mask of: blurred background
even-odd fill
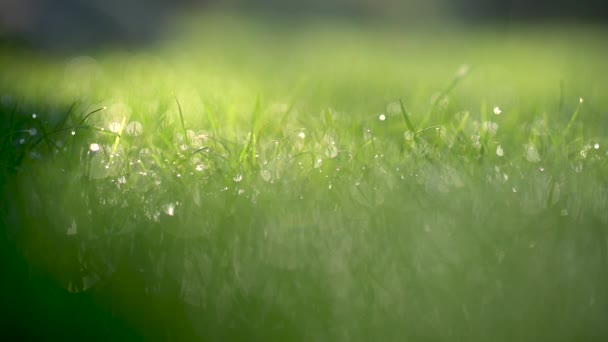
[[[482,23],[516,23],[532,21],[560,21],[588,23],[608,23],[608,2],[601,0],[382,0],[259,0],[255,1],[243,0],[0,0],[0,42],[44,49],[65,49],[109,45],[135,46],[152,42],[161,37],[167,26],[179,20],[180,14],[222,10],[250,14],[275,15],[287,20],[291,17],[334,17],[381,21],[405,25],[451,22],[461,25],[474,25]]]

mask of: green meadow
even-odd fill
[[[21,337],[37,339],[260,341],[603,341],[608,335],[608,120],[608,50],[605,27],[563,24],[462,26],[439,23],[423,27],[334,20],[256,19],[211,15],[197,21],[185,20],[156,45],[135,49],[103,47],[80,54],[51,54],[4,46],[0,52],[0,212],[2,231],[3,323]]]

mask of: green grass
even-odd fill
[[[99,335],[103,329],[126,329],[146,339],[260,340],[544,340],[548,341],[603,340],[608,334],[605,322],[608,317],[608,239],[607,99],[605,28],[567,26],[458,28],[402,28],[320,22],[278,23],[211,16],[196,24],[183,24],[171,39],[141,52],[99,50],[86,57],[47,56],[12,49],[0,54],[2,215],[9,242],[26,261],[28,272],[49,279],[75,296],[83,294],[112,318],[82,334]],[[31,319],[30,327],[47,327],[44,322]],[[39,310],[55,304],[41,300]],[[50,327],[40,333],[57,334]]]

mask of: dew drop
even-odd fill
[[[100,145],[96,143],[91,143],[89,147],[90,151],[95,152],[99,151],[101,149]]]
[[[504,155],[504,151],[501,145],[498,145],[496,151],[496,155],[500,157],[502,157]]]
[[[305,139],[306,135],[304,132],[300,132],[298,135],[298,138],[303,139]]]
[[[502,111],[497,105],[496,107],[494,107],[493,111],[495,115],[499,115],[503,112]]]
[[[333,158],[337,157],[338,153],[338,150],[335,144],[334,145],[333,141],[331,145],[330,143],[327,147],[325,152],[326,152],[327,157],[332,158]]]
[[[262,169],[264,170],[261,170],[261,176],[264,181],[269,182],[272,180],[272,176],[270,172],[266,169]]]
[[[498,128],[498,124],[494,122],[490,121],[487,121],[483,123],[482,126],[483,131],[488,133],[492,135],[496,134]]]
[[[76,135],[76,131],[73,131],[72,129],[71,134],[72,136]]]
[[[140,135],[143,131],[143,126],[140,122],[136,121],[133,121],[128,124],[126,128],[126,133],[133,136],[137,136]]]
[[[166,214],[170,216],[174,216],[175,214],[175,204],[173,203],[169,203],[164,206],[163,210]]]
[[[598,150],[600,146],[599,143],[595,143],[593,147],[594,147],[594,149]]]
[[[525,157],[528,162],[535,163],[540,161],[541,159],[539,154],[535,146],[530,144],[531,145],[526,145],[525,153]]]
[[[380,121],[385,121],[386,119],[386,118],[385,114],[380,114],[378,118]]]
[[[118,133],[119,132],[121,128],[121,124],[119,122],[113,121],[114,122],[110,122],[108,126],[111,132],[116,133]]]
[[[233,181],[239,183],[237,182],[241,182],[243,178],[243,175],[241,174],[237,174],[234,178],[233,176]]]
[[[72,220],[72,222],[70,226],[68,228],[66,234],[69,235],[76,235],[77,233],[77,225],[75,220]]]

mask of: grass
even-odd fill
[[[36,307],[13,319],[45,336],[117,336],[127,339],[276,340],[602,340],[608,335],[607,254],[607,89],[602,72],[607,55],[604,28],[571,26],[406,29],[325,22],[297,22],[287,27],[269,22],[212,16],[176,29],[175,38],[143,51],[100,50],[87,57],[47,56],[11,49],[0,55],[2,215],[11,257],[20,260],[23,283],[41,279],[56,286],[101,312],[93,321],[74,320],[73,335],[51,327],[75,316],[57,311],[66,301],[51,302],[48,295],[26,299],[18,287],[5,290]],[[27,316],[29,312],[53,312],[38,319]]]

